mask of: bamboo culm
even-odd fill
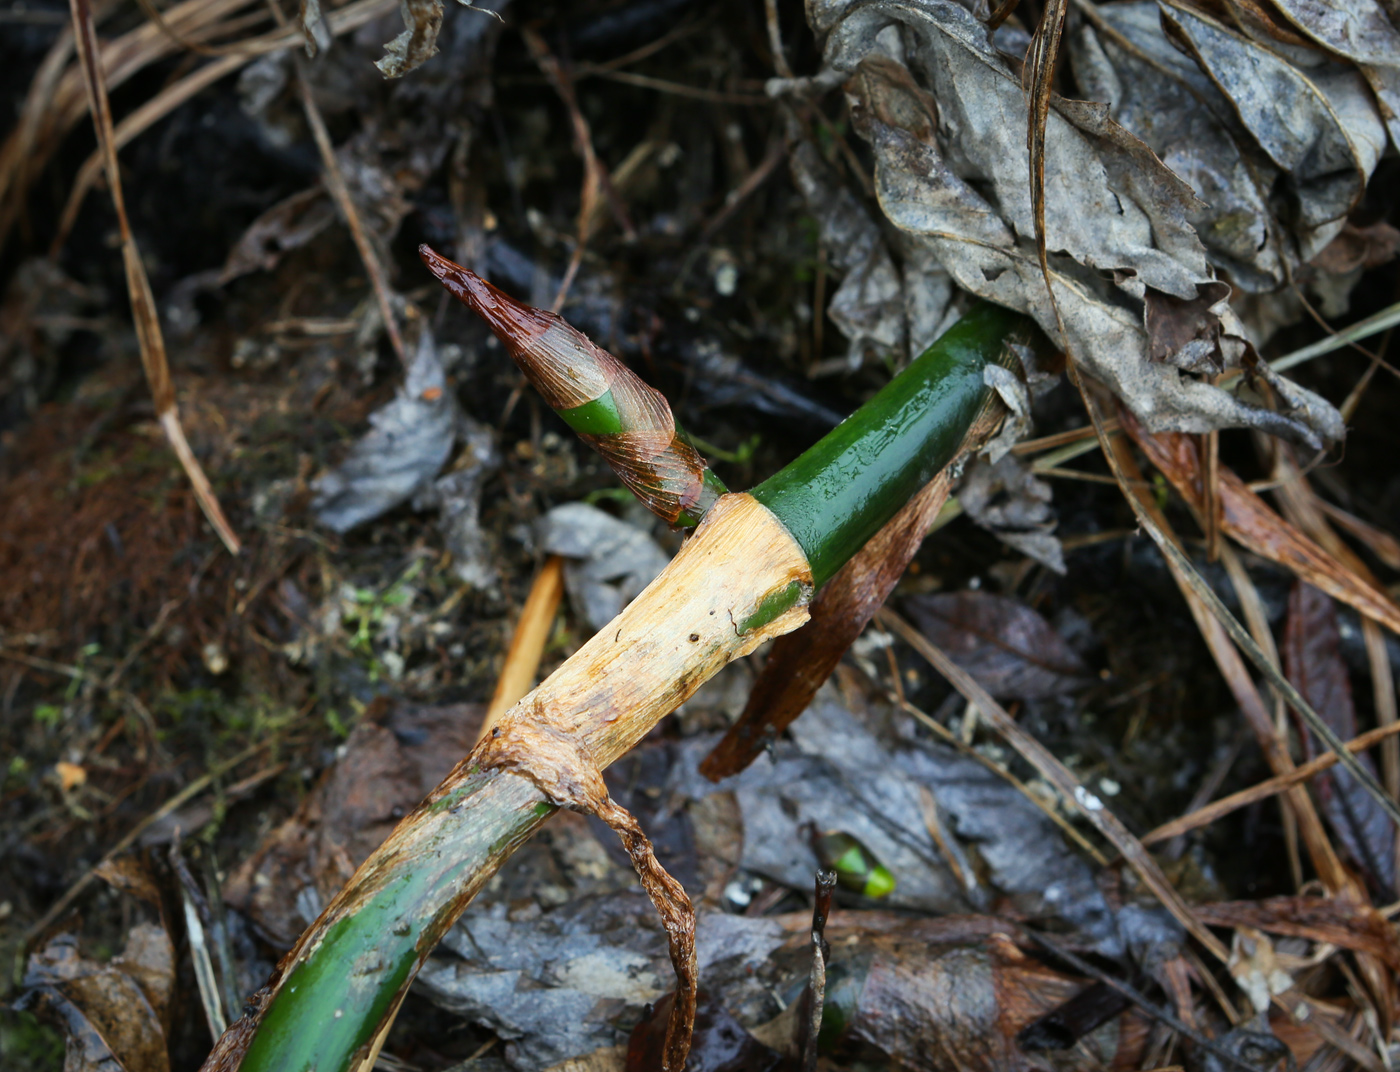
[[[614,620],[504,717],[500,724],[376,850],[297,943],[239,1021],[229,1028],[204,1066],[206,1072],[351,1072],[372,1063],[378,1040],[423,961],[493,872],[561,803],[574,803],[577,787],[619,757],[723,665],[805,622],[810,595],[951,456],[989,395],[980,370],[1034,330],[1025,317],[980,305],[846,422],[751,495],[728,494],[676,432],[673,418],[649,404],[648,458],[667,457],[663,478],[643,475],[637,482],[656,491],[660,517],[682,522],[691,510],[705,519],[667,569]],[[554,354],[546,398],[555,408],[582,395],[649,398],[632,383],[618,392],[620,363],[547,314],[521,319],[521,305],[427,250],[423,257],[454,294],[472,289],[473,301],[525,368],[537,355],[518,353],[543,339]],[[560,384],[574,382],[556,355],[571,348],[596,362],[587,385],[570,396]],[[630,434],[620,419],[617,431],[583,431],[583,438]]]

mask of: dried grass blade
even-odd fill
[[[1142,845],[1097,797],[1089,793],[1067,768],[1047,749],[1026,731],[965,671],[902,617],[887,609],[880,612],[880,621],[900,635],[970,702],[976,705],[984,719],[1068,801],[1072,801],[1088,821],[1108,839],[1139,875],[1144,883],[1190,934],[1223,963],[1228,959],[1228,951],[1192,912]]]
[[[989,29],[994,30],[1001,26],[1014,11],[1018,5],[1019,0],[999,0],[988,15],[987,24]]]
[[[1270,363],[1270,367],[1277,372],[1285,371],[1330,352],[1347,346],[1400,324],[1400,303],[1397,303],[1318,342],[1295,351]],[[1230,379],[1240,374],[1235,372]]]
[[[1276,698],[1276,717],[1271,719],[1259,691],[1240,654],[1222,624],[1194,592],[1182,570],[1169,558],[1167,564],[1203,637],[1275,775],[1287,775],[1295,769],[1283,735],[1285,706]],[[1356,880],[1342,865],[1310,796],[1302,786],[1290,787],[1282,815],[1290,865],[1300,886],[1302,882],[1297,843],[1301,838],[1319,878],[1330,893],[1365,900]],[[1257,592],[1242,567],[1236,580],[1241,601],[1251,616],[1262,650],[1277,663],[1278,657]],[[1114,436],[1109,444],[1116,470],[1133,479],[1141,476],[1124,436]],[[1170,541],[1176,539],[1170,525],[1153,500],[1138,490],[1134,481],[1132,492],[1139,506]],[[1227,569],[1240,565],[1231,553],[1224,559]]]
[[[1028,95],[1028,121],[1027,142],[1030,168],[1029,181],[1037,252],[1049,295],[1058,321],[1060,316],[1048,265],[1047,237],[1045,231],[1045,161],[1046,133],[1055,69],[1068,8],[1068,0],[1048,0],[1026,56],[1026,64],[1023,74],[1024,86]]]
[[[1339,759],[1344,768],[1374,797],[1394,823],[1400,826],[1400,806],[1391,800],[1377,780],[1347,751],[1343,742],[1282,674],[1199,574],[1186,556],[1149,515],[1136,495],[1132,494],[1117,458],[1112,450],[1105,449],[1104,454],[1141,526],[1145,529],[1170,563],[1174,565],[1193,593],[1205,606],[1265,678]],[[1074,377],[1089,413],[1105,444],[1108,436],[1102,429],[1103,417],[1097,403],[1085,388],[1080,377],[1074,372]],[[1222,480],[1222,489],[1229,488],[1229,480]]]
[[[1332,521],[1362,543],[1388,567],[1400,571],[1400,541],[1389,533],[1372,525],[1349,512],[1319,497],[1316,505]]]
[[[288,27],[244,41],[238,47],[238,51],[213,60],[166,87],[124,117],[114,128],[114,141],[117,151],[204,89],[262,56],[293,46],[302,35],[298,28]],[[71,189],[49,252],[50,258],[55,258],[67,239],[83,201],[102,170],[103,158],[99,148],[85,160]],[[330,14],[327,20],[332,37],[340,36],[392,10],[397,0],[358,0]],[[0,237],[6,231],[0,217]],[[3,170],[0,166],[0,186],[3,186]]]
[[[76,68],[64,66],[51,81],[50,60],[63,61],[72,38],[65,33],[47,58],[27,98],[21,123],[6,138],[0,153],[0,243],[7,236],[9,227],[23,211],[29,181],[39,174],[71,128],[81,120],[88,108],[89,98],[81,61]],[[95,50],[107,89],[122,84],[140,70],[175,51],[176,46],[153,24],[145,22]],[[166,21],[187,36],[208,35],[222,18],[249,4],[252,0],[184,0],[165,12]],[[119,5],[105,1],[99,5],[104,11]]]
[[[241,544],[225,516],[205,474],[185,438],[180,422],[155,300],[126,214],[109,104],[98,57],[98,47],[89,0],[70,0],[74,24],[74,33],[97,136],[104,158],[109,186],[119,225],[129,296],[144,369],[159,420],[189,480],[202,511],[231,554],[239,554]]]

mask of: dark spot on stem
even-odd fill
[[[694,643],[699,641],[700,637],[698,633],[692,633],[689,637],[690,642]]]

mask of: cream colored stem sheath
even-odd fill
[[[598,805],[600,770],[621,756],[725,664],[805,622],[812,586],[810,567],[797,542],[770,511],[746,493],[722,496],[680,553],[638,598],[542,684],[507,712],[496,729],[395,829],[305,933],[237,1023],[230,1026],[203,1067],[206,1072],[349,1072],[369,1057],[382,1024],[393,1014],[421,964],[503,860],[561,804]]]

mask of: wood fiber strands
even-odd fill
[[[813,579],[806,557],[787,529],[767,508],[747,494],[724,494],[670,564],[630,605],[537,688],[504,714],[499,724],[397,828],[365,862],[300,939],[242,1020],[230,1026],[203,1067],[205,1072],[272,1072],[313,1067],[319,1072],[350,1072],[372,1056],[376,1041],[427,955],[508,855],[561,804],[594,811],[618,831],[665,923],[682,986],[682,1021],[693,1006],[695,960],[684,893],[659,869],[636,823],[608,799],[599,773],[639,742],[654,726],[727,663],[806,623]],[[678,1020],[668,1033],[668,1065],[678,1070],[689,1029]]]
[[[674,417],[664,396],[635,375],[623,363],[554,313],[522,304],[467,269],[442,257],[425,245],[418,250],[423,261],[452,295],[485,320],[540,395],[584,441],[602,455],[623,482],[647,508],[672,524],[694,524],[725,490],[693,447],[680,438]]]

